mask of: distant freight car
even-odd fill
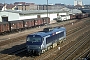
[[[48,17],[44,17],[42,19],[43,21],[43,25],[51,23],[50,22],[50,18]]]
[[[34,19],[25,19],[27,20],[22,20],[23,22],[24,28],[31,28],[35,26],[34,21]]]
[[[88,14],[87,13],[83,13],[81,14],[76,14],[76,19],[82,19],[88,17]]]
[[[83,18],[84,18],[88,17],[88,13],[83,13]]]
[[[74,14],[66,15],[62,15],[58,16],[55,20],[58,22],[70,20],[75,19],[81,19],[86,18],[90,16],[90,13],[81,13],[79,14]]]
[[[74,14],[70,14],[70,19],[76,19],[76,15]]]
[[[41,19],[40,18],[36,18],[34,19],[35,25],[36,26],[40,26],[41,24]]]
[[[64,40],[66,37],[66,29],[63,27],[57,27],[55,28],[45,28],[44,31],[42,31],[31,34],[28,35],[26,41],[26,45],[28,53],[32,54],[36,54],[41,55],[39,54],[43,53],[51,47],[52,48],[58,45],[57,44],[57,43]]]
[[[0,22],[0,34],[2,34],[10,31],[9,23],[7,22]]]
[[[20,31],[27,28],[33,28],[31,27],[41,26],[47,24],[51,23],[50,22],[50,18],[48,17],[44,17],[42,18],[36,18],[30,19],[18,20],[5,22],[0,22],[0,34],[8,32],[11,32]]]
[[[23,21],[17,20],[15,21],[9,21],[10,26],[9,26],[11,30],[11,31],[15,31],[22,30],[24,28],[23,23]]]

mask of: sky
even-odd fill
[[[30,1],[30,3],[41,4],[47,4],[47,0],[0,0],[0,3],[5,3],[3,2],[8,3],[21,2],[25,2],[29,3]],[[74,5],[74,0],[48,0],[48,3],[51,4],[60,3],[68,5],[71,4],[69,5]],[[83,4],[90,4],[90,0],[83,0]]]

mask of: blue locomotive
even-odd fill
[[[26,43],[27,51],[30,53],[34,53],[39,55],[49,49],[48,48],[48,47],[52,47],[53,44],[58,42],[66,38],[66,31],[65,27],[57,27],[53,28],[47,27],[49,28],[44,28],[44,30],[42,31],[37,32],[29,35],[27,36]]]

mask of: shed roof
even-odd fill
[[[40,14],[47,13],[47,10],[29,10],[25,11],[17,10],[5,10],[5,12],[9,12],[22,14],[24,15],[25,14]],[[48,10],[48,13],[59,13],[60,12],[61,13],[66,12],[68,11],[58,10]]]
[[[24,15],[37,14],[42,14],[47,13],[47,10],[5,10],[5,13],[6,12],[19,13],[20,15]],[[66,13],[64,12],[68,13],[67,12],[70,14],[77,13],[82,13],[81,10],[75,9],[63,8],[59,10],[48,10],[48,13]],[[3,12],[4,12],[4,11],[0,11]]]

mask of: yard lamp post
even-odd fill
[[[48,0],[47,1],[47,18],[48,16]],[[48,17],[47,19],[47,26],[48,24]]]

